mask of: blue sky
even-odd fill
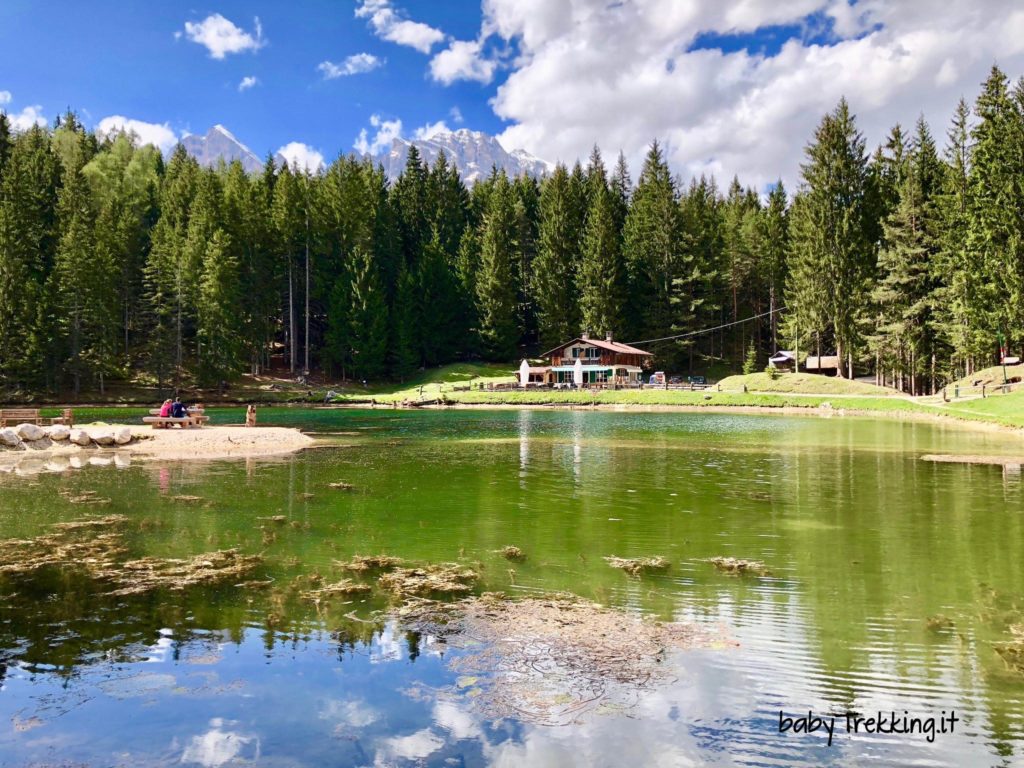
[[[0,106],[20,126],[53,118],[70,106],[92,127],[129,123],[145,139],[165,144],[220,122],[259,155],[290,145],[309,158],[330,158],[359,146],[385,148],[391,138],[465,127],[497,135],[507,149],[522,148],[550,161],[584,159],[596,142],[609,160],[621,149],[637,174],[646,146],[657,137],[679,175],[714,174],[724,186],[735,173],[746,183],[764,188],[778,178],[796,184],[802,150],[820,117],[846,95],[871,146],[880,142],[896,120],[910,126],[923,112],[940,141],[959,96],[972,100],[993,61],[1015,78],[1024,73],[1024,9],[1017,0],[944,0],[940,14],[928,0],[521,0],[345,0],[327,1],[203,0],[210,5],[183,6],[165,2],[38,2],[3,0],[0,4]]]
[[[445,119],[454,127],[453,108],[475,129],[498,133],[503,125],[486,104],[499,81],[486,85],[463,81],[447,86],[432,81],[423,67],[428,57],[412,48],[379,39],[367,21],[354,15],[354,4],[345,2],[285,3],[227,1],[189,11],[170,3],[53,3],[45,14],[37,1],[7,0],[0,4],[0,89],[13,94],[6,108],[14,114],[26,106],[40,105],[42,114],[51,119],[68,107],[78,111],[90,125],[111,114],[153,123],[167,123],[176,132],[202,133],[215,123],[223,123],[259,155],[296,140],[322,149],[327,156],[349,148],[374,113],[386,119],[399,118],[412,128]],[[253,36],[258,16],[264,45],[215,59],[204,46],[186,39],[184,23],[199,22],[216,12]],[[447,34],[473,37],[482,22],[479,2],[413,3],[416,20],[443,28]],[[372,71],[328,80],[316,69],[323,61],[340,62],[359,53],[369,53],[384,62]],[[238,87],[245,77],[256,77],[257,84],[240,92]]]

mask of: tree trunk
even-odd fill
[[[289,364],[291,373],[295,373],[297,342],[295,334],[295,319],[294,292],[294,283],[293,266],[291,260],[289,260],[288,280],[289,310]]]
[[[307,204],[306,221],[305,264],[305,335],[304,339],[305,349],[303,375],[308,375],[310,362],[310,265],[309,242],[309,223],[308,206]]]

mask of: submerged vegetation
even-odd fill
[[[693,624],[655,622],[566,595],[541,598],[509,599],[503,595],[488,594],[451,603],[412,600],[396,612],[402,626],[412,631],[439,638],[448,646],[461,651],[449,664],[460,675],[456,685],[474,706],[490,719],[509,717],[536,724],[562,725],[574,722],[589,713],[627,713],[639,703],[641,695],[672,679],[671,667],[664,663],[666,655],[672,651],[728,645],[726,638]]]
[[[645,573],[652,572],[662,572],[668,570],[670,566],[669,560],[661,556],[644,558],[634,558],[630,559],[610,556],[603,559],[612,567],[620,569],[632,576],[639,576]]]
[[[34,575],[44,569],[82,573],[105,588],[114,596],[136,595],[161,589],[182,590],[193,586],[214,584],[241,579],[251,574],[263,560],[257,555],[246,555],[232,549],[203,553],[184,559],[146,557],[126,560],[128,552],[124,530],[129,518],[122,515],[110,515],[103,517],[93,517],[53,524],[49,532],[28,540],[12,539],[0,541],[0,577],[16,579]]]
[[[770,576],[771,572],[763,562],[752,560],[748,560],[731,557],[715,557],[707,560],[711,564],[720,571],[732,575],[745,575]]]

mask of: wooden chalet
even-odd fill
[[[777,350],[769,359],[769,366],[781,371],[791,372],[795,370],[797,361],[795,352],[787,350]]]
[[[830,376],[838,376],[839,372],[839,357],[836,355],[826,355],[822,356],[808,356],[804,363],[804,372]]]
[[[526,363],[520,370],[520,381],[522,385],[548,386],[572,384],[576,383],[577,370],[582,370],[582,386],[636,386],[640,383],[644,367],[649,366],[652,354],[644,350],[615,341],[610,333],[603,339],[591,338],[586,333],[544,353],[551,363],[542,367],[531,367]]]

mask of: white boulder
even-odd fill
[[[24,441],[25,447],[32,450],[46,450],[52,447],[52,442],[44,433],[44,437],[40,439],[31,441]]]
[[[71,432],[70,427],[62,424],[59,424],[49,427],[48,434],[51,440],[56,441],[64,441],[69,439]]]
[[[109,466],[113,464],[113,458],[109,456],[94,456],[89,457],[88,461],[89,465],[96,466]]]
[[[25,441],[34,441],[39,440],[46,436],[42,428],[34,424],[24,423],[16,426],[15,431],[20,438]]]
[[[132,431],[130,427],[125,426],[116,429],[114,433],[114,438],[117,445],[124,445],[130,442],[132,438]]]
[[[80,469],[84,467],[86,463],[81,457],[77,456],[70,456],[68,459],[69,467],[73,469]]]
[[[8,447],[19,447],[22,441],[13,428],[5,428],[0,431],[0,445]]]
[[[83,429],[75,428],[71,430],[69,437],[70,441],[75,444],[81,446],[87,446],[91,444],[92,440],[88,432]]]
[[[118,453],[114,455],[114,465],[119,468],[126,468],[130,467],[132,462],[131,455],[126,453]]]
[[[100,429],[92,432],[90,434],[92,441],[101,446],[109,446],[115,444],[115,439],[113,431],[109,429]]]

